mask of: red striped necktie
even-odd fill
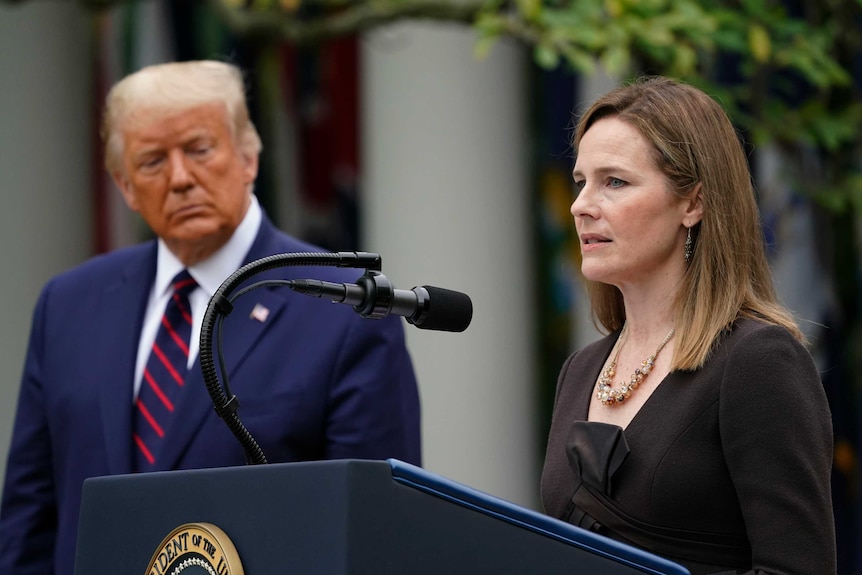
[[[135,457],[135,470],[142,471],[153,469],[165,440],[165,434],[174,412],[176,403],[186,378],[192,322],[189,294],[198,286],[187,270],[183,270],[172,281],[173,292],[166,306],[144,373],[138,397],[134,405],[133,422],[133,434]]]

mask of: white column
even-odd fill
[[[0,485],[5,474],[6,457],[33,306],[42,285],[51,276],[83,260],[91,251],[91,201],[89,188],[91,148],[89,27],[86,13],[76,2],[28,2],[18,6],[0,5],[0,74],[3,84],[0,94],[0,167],[3,208],[0,212],[0,265],[4,271],[2,292],[4,305],[0,327],[0,464]]]
[[[363,249],[383,255],[383,272],[400,289],[426,284],[463,291],[473,299],[474,315],[471,326],[461,334],[424,331],[408,325],[408,341],[419,379],[423,405],[424,467],[431,471],[530,508],[537,506],[541,460],[536,421],[536,373],[534,359],[533,247],[531,243],[531,219],[526,65],[529,55],[514,44],[497,44],[488,60],[478,61],[473,54],[474,33],[467,27],[412,22],[389,27],[366,36],[362,45]]]

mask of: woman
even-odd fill
[[[614,90],[598,100],[580,119],[574,140],[577,157],[573,173],[577,196],[571,207],[582,250],[581,271],[589,290],[595,319],[610,335],[573,354],[563,366],[559,379],[542,480],[542,502],[548,514],[659,554],[686,566],[694,574],[719,572],[823,575],[835,572],[835,541],[830,489],[832,453],[831,417],[821,382],[791,314],[777,301],[765,255],[759,217],[746,158],[735,131],[722,108],[702,91],[666,78],[648,78]]]

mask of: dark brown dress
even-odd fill
[[[625,430],[613,425],[585,421],[597,377],[619,333],[611,334],[569,357],[560,374],[542,479],[542,500],[545,513],[649,550],[685,566],[695,575],[722,571],[798,575],[826,575],[836,572],[835,536],[831,502],[832,425],[828,403],[810,354],[783,328],[741,319],[721,339],[704,368],[693,372],[672,372],[659,385]]]

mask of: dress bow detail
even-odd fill
[[[569,431],[566,443],[566,452],[569,463],[575,474],[580,480],[572,499],[568,521],[583,528],[597,531],[602,527],[597,521],[577,505],[589,491],[611,496],[613,476],[623,463],[630,452],[622,427],[599,422],[575,421]]]
[[[566,443],[566,451],[569,462],[576,475],[589,486],[607,495],[611,494],[611,479],[629,454],[629,448],[622,428],[618,426],[599,422],[575,421],[570,429]]]

